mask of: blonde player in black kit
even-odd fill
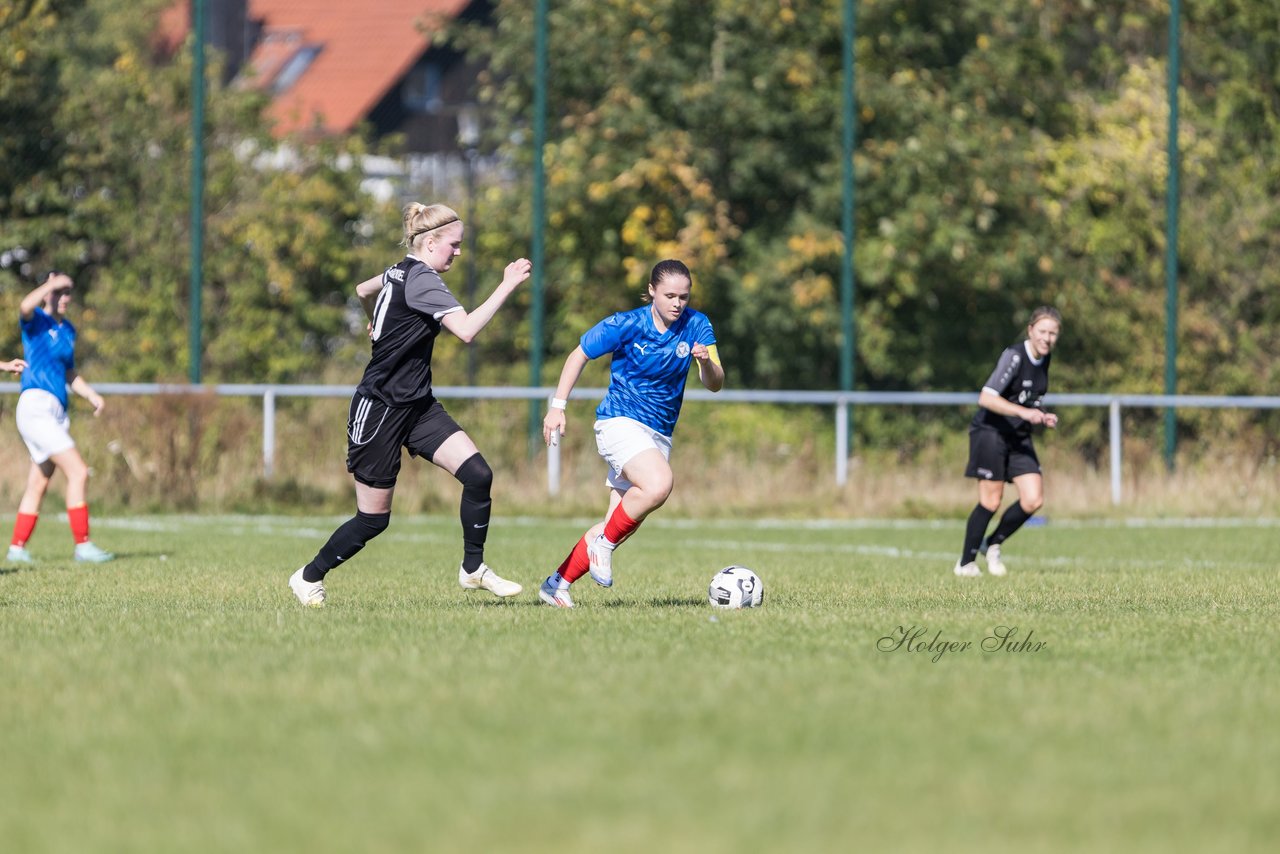
[[[324,578],[329,571],[352,557],[389,525],[392,498],[404,448],[447,471],[463,484],[460,512],[464,553],[458,575],[460,587],[470,590],[484,589],[501,598],[517,595],[523,587],[499,576],[484,563],[483,554],[490,519],[492,470],[467,434],[458,426],[431,393],[431,364],[434,341],[444,328],[468,343],[486,326],[513,291],[530,276],[532,262],[521,257],[507,265],[501,282],[488,299],[468,314],[441,279],[461,251],[464,224],[449,206],[413,204],[403,209],[404,243],[410,254],[381,275],[359,284],[355,291],[370,318],[371,357],[349,408],[347,465],[355,480],[357,514],[337,529],[313,559],[290,576],[289,586],[302,605],[319,607],[325,603]]]
[[[976,561],[989,522],[1000,506],[1006,481],[1016,485],[1019,500],[1008,508],[987,541],[986,564],[989,574],[1002,577],[1007,571],[1001,559],[1001,545],[1043,505],[1043,481],[1031,434],[1033,426],[1056,427],[1058,416],[1042,409],[1042,400],[1047,391],[1051,354],[1061,331],[1062,320],[1058,310],[1044,305],[1033,312],[1027,330],[1027,339],[1003,351],[996,368],[981,390],[978,409],[970,425],[970,454],[965,476],[978,479],[978,502],[968,519],[962,555],[953,569],[958,577],[976,577],[983,574]]]

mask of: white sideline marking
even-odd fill
[[[767,552],[793,553],[798,552],[848,554],[910,560],[923,560],[953,562],[957,551],[927,551],[875,545],[760,542],[739,540],[725,541],[703,540],[683,545],[690,548],[744,551],[752,549]],[[1179,566],[1195,569],[1219,569],[1233,567],[1269,567],[1268,563],[1252,561],[1186,560],[1181,563],[1137,558],[1108,559],[1108,565],[1119,567],[1135,566],[1165,569]],[[1019,554],[1011,563],[1016,565],[1065,567],[1098,562],[1097,558],[1083,557],[1048,557],[1029,552]]]
[[[194,527],[216,525],[228,536],[255,534],[312,541],[326,539],[348,516],[313,517],[261,516],[237,514],[120,518],[94,518],[94,526],[120,530],[179,533]],[[707,550],[850,555],[920,561],[935,561],[948,565],[954,562],[956,551],[921,550],[869,544],[697,539],[681,544],[685,548]],[[961,529],[963,520],[790,520],[772,519],[747,521],[670,519],[650,526],[684,530],[759,528],[770,530],[846,530]],[[1280,526],[1280,520],[1228,518],[1224,519],[1185,519],[1067,520],[1051,523],[1051,527],[1077,529],[1102,528],[1272,528]],[[388,530],[379,539],[415,543],[456,543],[456,519],[446,516],[406,515],[406,519],[421,526],[424,519],[435,526],[434,530]],[[1017,565],[1063,567],[1098,561],[1089,557],[1047,557],[1030,550],[1016,555]],[[495,517],[498,526],[535,527],[560,524],[570,527],[585,527],[597,521],[549,519],[540,517]],[[1179,565],[1194,569],[1270,566],[1259,561],[1185,560]],[[1136,558],[1108,559],[1109,566],[1169,568],[1173,562]],[[329,527],[314,527],[326,520]]]
[[[783,519],[767,518],[747,521],[732,519],[702,520],[658,517],[646,522],[646,527],[656,527],[693,530],[750,528],[776,530],[945,530],[963,526],[964,519]],[[244,529],[268,532],[302,530],[301,525],[314,526],[322,522],[336,527],[350,516],[259,516],[243,514],[189,515],[134,517],[94,517],[94,525],[124,530],[153,531],[181,531],[193,525],[210,524],[238,524]],[[1230,518],[1185,518],[1065,519],[1048,521],[1043,527],[1062,529],[1127,528],[1175,529],[1180,528],[1280,528],[1280,518]],[[589,527],[601,520],[597,518],[560,518],[513,516],[493,518],[500,526],[541,527],[558,524]],[[418,514],[406,514],[403,518],[418,519],[451,518],[443,514],[425,517]]]

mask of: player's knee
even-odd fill
[[[491,489],[493,478],[493,471],[482,455],[478,452],[462,463],[455,473],[455,478],[461,482],[465,489],[478,490],[486,493]]]
[[[83,465],[73,465],[67,467],[64,471],[67,482],[82,489],[86,487],[89,477],[89,472],[87,466]]]
[[[1042,508],[1044,503],[1042,495],[1020,497],[1020,503],[1024,512],[1028,515],[1032,515]]]
[[[644,490],[650,501],[652,509],[660,507],[665,503],[673,491],[674,483],[674,477],[671,472],[667,471],[650,479],[646,484]]]
[[[674,476],[672,473],[668,473],[668,475],[662,483],[660,495],[664,504],[671,494],[674,488]]]

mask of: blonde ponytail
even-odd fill
[[[459,221],[461,217],[451,208],[443,204],[424,205],[414,201],[403,208],[403,236],[402,245],[413,250],[415,241],[422,235]]]

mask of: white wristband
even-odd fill
[[[550,400],[549,408],[554,409],[565,410],[567,406],[567,399],[554,398]]]

